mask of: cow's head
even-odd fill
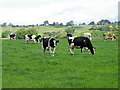
[[[36,36],[40,39],[41,39],[41,35]]]
[[[60,41],[58,40],[53,39],[55,38],[50,38],[50,42],[49,40],[50,44],[51,47],[56,47],[58,42]]]
[[[67,34],[67,36],[66,34],[67,38],[72,37],[72,34]]]

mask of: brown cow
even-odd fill
[[[116,40],[116,38],[115,34],[108,33],[104,33],[103,35],[104,39],[105,40],[109,39],[114,40]]]

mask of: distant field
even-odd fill
[[[40,27],[36,26],[31,28],[35,28],[38,32],[38,33],[42,33],[41,34],[45,32],[54,32],[63,31],[68,27],[61,27],[57,28],[52,26],[38,26]],[[12,32],[13,33],[14,33],[21,28],[25,28],[26,29],[25,27],[3,27],[1,28],[3,33],[3,31],[8,31],[8,30]],[[83,25],[79,26],[73,26],[76,27],[83,27],[81,28],[76,28],[76,31],[80,30],[81,31],[86,31],[92,26],[90,25]],[[30,28],[29,26],[28,28]]]
[[[69,51],[68,44],[66,39],[60,39],[60,41],[56,49],[55,57],[53,57],[49,55],[49,51],[46,51],[46,55],[44,56],[41,49],[41,45],[39,44],[35,44],[31,41],[27,46],[24,44],[24,40],[12,40],[4,39],[2,42],[2,64],[3,76],[2,78],[3,88],[117,88],[118,86],[118,42],[109,40],[108,41],[104,41],[101,39],[93,39],[92,42],[95,47],[96,47],[96,51],[95,55],[88,55],[85,51],[83,55],[81,54],[79,49],[74,49],[75,55],[71,56]]]

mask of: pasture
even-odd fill
[[[84,54],[80,54],[80,49],[74,49],[75,55],[71,57],[68,46],[67,39],[59,39],[60,41],[57,46],[55,56],[53,57],[49,55],[49,51],[46,51],[46,55],[44,56],[41,49],[41,45],[39,44],[34,44],[33,41],[29,42],[26,47],[25,43],[24,45],[24,40],[11,40],[5,39],[3,40],[2,41],[2,70],[3,74],[2,79],[2,87],[5,88],[117,88],[118,86],[118,42],[116,41],[106,40],[108,41],[103,41],[103,39],[94,39],[91,41],[94,47],[95,46],[96,47],[96,51],[95,55],[88,55],[87,51],[85,51]]]

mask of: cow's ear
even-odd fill
[[[58,41],[60,40],[56,40],[56,43],[60,42]]]

